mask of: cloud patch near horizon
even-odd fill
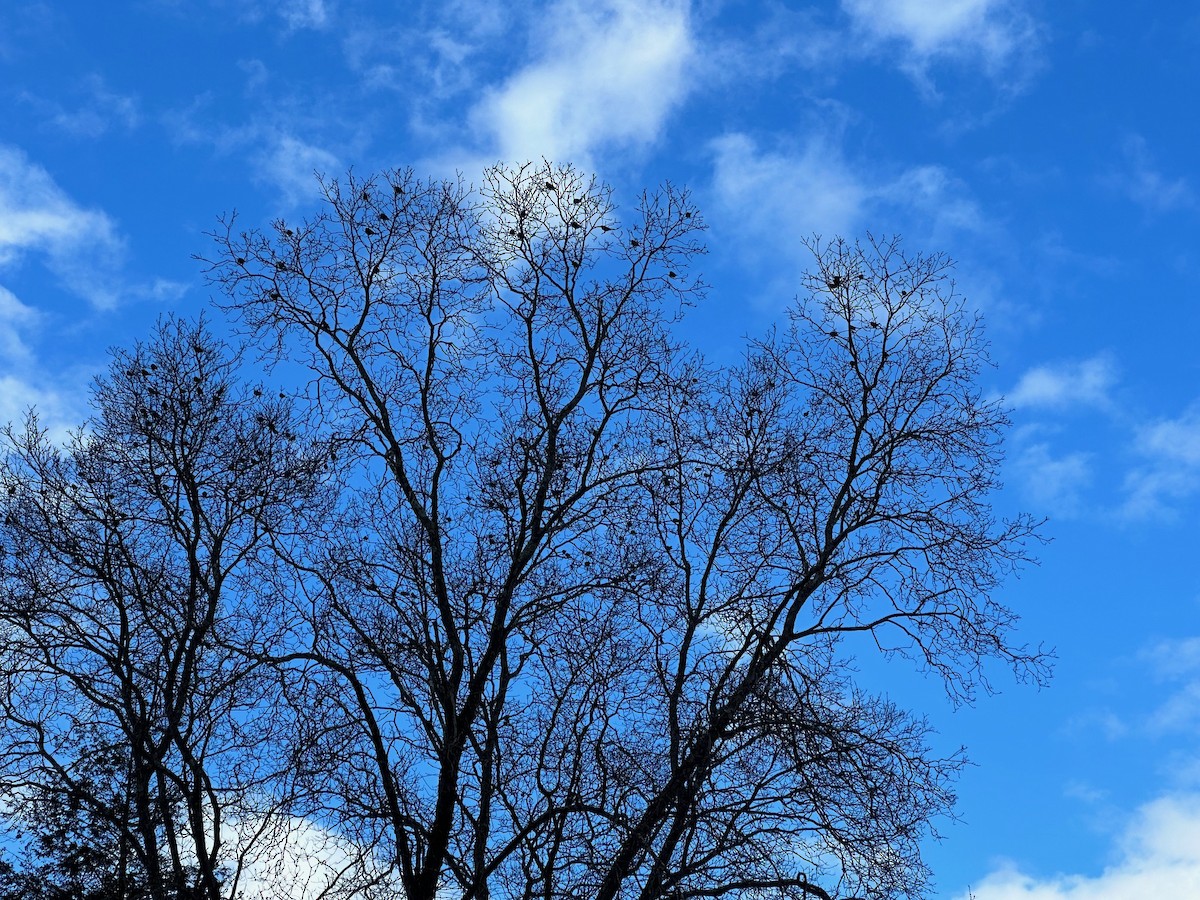
[[[1137,809],[1114,846],[1116,860],[1097,875],[1064,874],[1042,877],[1028,875],[1012,864],[1001,865],[970,890],[959,894],[955,900],[1078,900],[1125,900],[1136,897],[1175,897],[1200,896],[1200,795],[1190,793],[1161,797]]]

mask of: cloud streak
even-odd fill
[[[113,307],[119,299],[115,273],[123,258],[123,242],[114,223],[105,213],[79,205],[60,188],[46,170],[30,161],[19,149],[0,144],[0,270],[30,255],[39,256],[65,287],[102,309]]]

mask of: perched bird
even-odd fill
[[[370,201],[370,195],[368,191],[364,189],[361,195],[363,201]]]
[[[380,212],[378,215],[379,220],[382,222],[386,222],[390,219],[386,213]]]
[[[551,191],[557,191],[557,188],[552,182],[548,181],[544,184],[545,189]]]
[[[678,274],[674,271],[669,271],[668,273],[668,277],[672,278],[676,278]]]
[[[640,246],[640,242],[636,239],[630,239],[629,246],[635,248]]]
[[[577,229],[584,227],[577,221],[572,220],[569,224],[569,227]]]
[[[245,265],[246,261],[246,259],[242,257],[237,257],[235,262],[239,265]]]
[[[835,338],[839,337],[839,332],[835,330],[831,329],[828,333],[829,337]]]
[[[833,275],[826,283],[830,290],[835,290],[841,286],[843,282],[842,276],[838,275]]]
[[[368,236],[372,236],[378,233],[376,230],[369,226],[365,227],[365,234]]]
[[[611,226],[603,224],[599,226],[602,232],[609,232],[615,229]]]
[[[578,205],[582,203],[584,198],[582,197],[575,197],[574,199],[574,203]]]
[[[396,184],[392,184],[392,188],[395,196],[399,196],[404,191],[400,186]]]

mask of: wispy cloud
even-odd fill
[[[279,6],[279,14],[291,29],[320,29],[326,27],[330,21],[330,13],[324,0],[283,0]]]
[[[883,51],[898,47],[901,67],[920,80],[924,80],[929,66],[939,60],[959,61],[979,65],[994,77],[1009,74],[1023,75],[1034,63],[1039,42],[1037,24],[1016,0],[941,0],[935,3],[927,0],[841,0],[841,6],[850,18],[854,32],[869,46]]]
[[[1081,407],[1106,409],[1112,405],[1112,392],[1117,383],[1117,371],[1114,361],[1106,355],[1098,355],[1081,361],[1060,363],[1038,366],[1028,370],[1006,396],[1006,401],[1014,407],[1023,408],[1062,410]]]
[[[671,111],[681,103],[691,86],[686,70],[694,48],[687,4],[678,0],[608,0],[602,3],[562,0],[551,7],[531,36],[534,58],[497,87],[489,90],[469,114],[469,123],[486,152],[508,162],[545,158],[591,167],[595,154],[612,149],[638,149],[656,141]]]
[[[1200,403],[1191,406],[1178,417],[1161,419],[1143,425],[1137,429],[1133,447],[1144,461],[1127,475],[1124,486],[1126,495],[1123,511],[1128,518],[1140,518],[1171,514],[1180,502],[1200,493]]]
[[[1098,875],[1058,875],[1042,879],[1024,874],[1016,867],[1006,866],[990,874],[969,892],[961,892],[957,900],[1033,900],[1122,900],[1145,897],[1200,897],[1200,795],[1182,794],[1163,797],[1143,806],[1130,818],[1115,849],[1115,860]]]
[[[25,91],[21,96],[22,100],[44,116],[47,126],[76,137],[92,139],[99,138],[113,129],[129,131],[137,128],[141,121],[138,97],[131,94],[125,94],[112,90],[101,76],[93,74],[84,79],[80,92],[82,96],[77,104],[69,107]]]
[[[1149,213],[1160,214],[1196,206],[1196,194],[1188,180],[1181,176],[1166,175],[1157,168],[1144,138],[1136,134],[1126,139],[1122,148],[1123,164],[1119,170],[1107,178],[1107,183]]]
[[[733,132],[710,143],[713,161],[714,224],[749,255],[803,261],[807,255],[797,252],[812,235],[852,237],[867,228],[877,232],[904,231],[918,241],[943,242],[952,234],[985,228],[984,217],[959,180],[942,168],[928,165],[909,168],[889,177],[848,159],[842,152],[838,134],[817,132],[801,144],[763,150],[748,135]],[[787,278],[794,281],[795,272],[788,271]]]
[[[44,169],[30,161],[19,149],[0,144],[0,268],[13,265],[28,255],[39,257],[69,290],[85,298],[98,308],[110,308],[117,303],[119,292],[116,273],[123,257],[123,242],[113,221],[102,211],[83,207],[67,195]]]
[[[1039,442],[1021,447],[1013,462],[1013,467],[1019,479],[1022,492],[1039,513],[1061,518],[1072,518],[1082,511],[1084,493],[1093,480],[1092,455],[1084,452],[1055,453],[1047,443]]]
[[[341,165],[337,157],[329,151],[286,133],[272,134],[253,154],[254,170],[259,179],[276,187],[287,206],[294,206],[304,200],[313,198],[317,191],[316,173],[335,175],[340,174]]]

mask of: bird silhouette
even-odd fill
[[[545,189],[551,191],[557,191],[557,188],[552,182],[548,181],[544,184]]]
[[[365,227],[365,234],[368,236],[372,236],[377,234],[378,232],[374,229],[369,226]]]
[[[843,281],[842,276],[838,275],[833,275],[828,279],[826,283],[829,289],[834,290],[840,287]]]
[[[640,246],[640,242],[636,239],[631,239],[629,243],[630,247],[636,248],[636,247]]]
[[[602,232],[609,232],[614,230],[614,227],[603,224],[599,226]]]
[[[363,201],[370,201],[370,195],[368,191],[364,189],[361,195]]]
[[[572,228],[578,229],[583,227],[580,222],[574,220],[569,223],[569,227]]]
[[[678,274],[674,271],[669,271],[668,273],[668,277],[672,278],[676,278]]]

